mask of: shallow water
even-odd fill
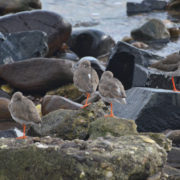
[[[73,30],[77,29],[81,29],[90,28],[97,29],[105,32],[113,37],[115,41],[119,41],[125,36],[129,36],[132,29],[140,27],[144,23],[148,20],[154,18],[162,19],[163,20],[168,19],[168,15],[167,12],[156,12],[144,14],[137,15],[128,17],[126,14],[126,0],[69,0],[42,0],[43,10],[48,10],[56,12],[60,14],[68,20],[73,26]],[[179,51],[180,44],[180,40],[168,43],[163,49],[159,50],[150,50],[157,54],[165,56],[173,52]],[[131,0],[134,2],[141,2],[141,0]],[[82,27],[81,23],[85,23]],[[179,26],[180,22],[176,25]]]

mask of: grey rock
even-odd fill
[[[108,53],[114,45],[115,43],[113,39],[108,35],[101,31],[92,29],[87,29],[89,30],[79,30],[73,31],[70,39],[69,40],[68,44],[71,50],[76,53],[79,57],[90,56],[97,57],[104,54]]]
[[[176,147],[173,147],[171,151],[168,153],[168,157],[167,164],[171,166],[171,167],[178,168],[179,170],[180,166],[180,148]]]
[[[0,133],[0,138],[16,138],[17,136],[16,132],[14,130],[10,129],[11,130],[1,130]]]
[[[35,57],[44,57],[48,52],[47,38],[47,34],[41,31],[28,31],[24,32],[12,33],[4,35],[4,40],[2,41],[0,41],[0,64],[8,64],[13,62]]]
[[[156,10],[165,10],[167,5],[167,2],[162,0],[144,0],[140,3],[132,2],[127,2],[127,14],[130,15],[138,14],[142,13],[146,13]]]
[[[0,89],[0,97],[3,97],[9,99],[11,98],[9,94],[4,91]]]
[[[132,31],[131,34],[131,35],[135,40],[147,42],[156,42],[165,43],[169,42],[170,38],[170,34],[168,30],[162,21],[158,19],[151,19],[139,28]]]
[[[122,105],[118,103],[114,103],[114,114],[118,117],[135,120],[135,121],[137,125],[137,130],[141,132],[161,132],[167,129],[180,129],[180,120],[179,122],[180,116],[179,110],[180,106],[179,100],[180,98],[180,94],[173,91],[160,89],[146,88],[141,88],[135,87],[137,88],[132,88],[127,91],[127,103],[126,105]]]

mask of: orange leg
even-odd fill
[[[92,103],[88,103],[88,98],[90,97],[90,93],[87,93],[87,98],[85,104],[80,108],[84,108],[90,105]]]
[[[173,86],[173,91],[178,92],[180,92],[180,91],[176,89],[175,82],[174,81],[174,77],[171,78]]]
[[[115,117],[113,111],[112,102],[111,104],[111,113],[109,115],[105,115],[105,117]]]
[[[23,136],[15,138],[18,139],[24,139],[28,137],[26,136],[25,135],[26,125],[23,125]]]

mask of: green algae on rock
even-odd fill
[[[103,138],[99,138],[95,140],[90,140],[86,141],[80,140],[66,141],[56,138],[27,138],[26,140],[6,139],[0,139],[0,180],[25,180],[29,179],[34,180],[41,179],[52,180],[64,180],[66,179],[77,180],[81,179],[86,180],[92,179],[105,180],[126,180],[145,179],[161,171],[166,160],[167,156],[166,151],[153,141],[151,143],[147,142],[139,135],[131,135],[127,136],[115,137],[110,136]]]
[[[132,120],[125,119],[119,118],[108,118],[102,117],[94,121],[90,124],[89,134],[91,139],[96,139],[94,138],[105,136],[109,134],[110,134],[117,137],[118,136],[120,136],[132,134],[137,134],[136,125],[134,121]]]

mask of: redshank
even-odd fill
[[[106,115],[105,117],[114,117],[113,108],[112,102],[119,102],[123,104],[126,104],[126,94],[124,88],[124,87],[121,82],[117,79],[113,77],[113,73],[109,71],[105,71],[102,75],[101,80],[100,78],[99,89],[99,93],[102,98],[105,102],[107,102],[111,104],[111,111],[110,115]]]
[[[37,125],[41,123],[41,119],[39,115],[33,102],[24,96],[23,96],[21,92],[15,92],[12,97],[8,107],[12,117],[15,121],[23,125],[23,136],[16,138],[19,139],[24,139],[28,136],[25,136],[26,126],[27,125]]]
[[[95,70],[91,67],[91,63],[88,61],[87,60],[80,62],[80,63],[76,69],[75,69],[73,78],[74,84],[81,92],[86,93],[87,93],[87,98],[85,104],[80,108],[84,108],[88,106],[88,99],[90,96],[90,94],[96,91],[99,81],[98,75]]]
[[[180,91],[176,89],[176,86],[174,81],[174,77],[179,76],[180,76],[180,54],[178,53],[174,53],[168,56],[163,60],[161,60],[151,65],[150,67],[155,68],[162,71],[166,71],[163,73],[167,76],[170,76],[172,81],[173,89],[174,91],[179,92],[180,92]]]

